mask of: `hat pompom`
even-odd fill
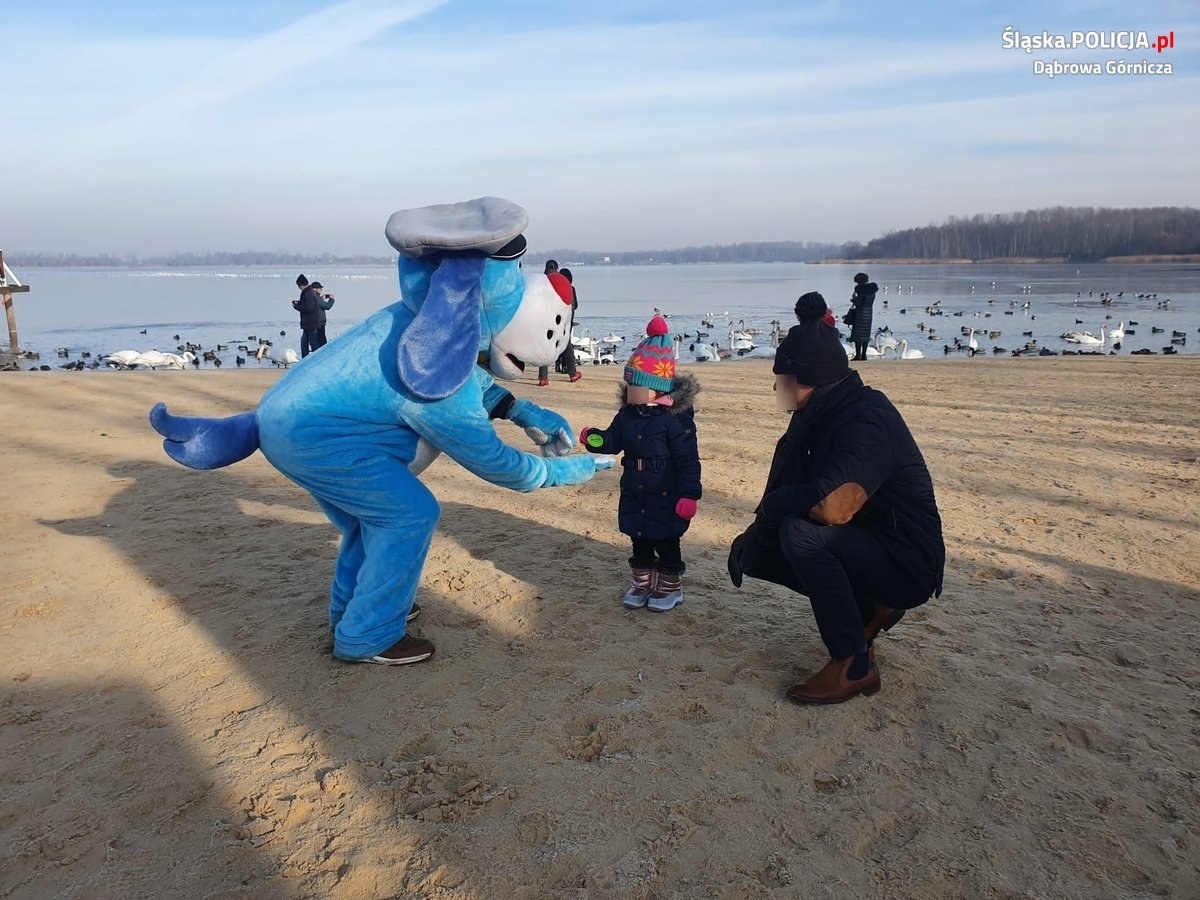
[[[666,320],[660,316],[655,316],[649,321],[646,331],[647,335],[652,336],[663,336],[669,334],[669,326]]]
[[[802,323],[819,320],[825,316],[827,305],[823,295],[816,291],[803,294],[796,303],[795,310],[797,317]]]

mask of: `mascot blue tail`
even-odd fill
[[[221,419],[176,416],[169,413],[164,403],[157,403],[149,413],[149,420],[152,427],[164,437],[163,446],[167,455],[182,465],[195,469],[208,470],[231,465],[253,454],[259,447],[259,436],[257,414],[252,412]]]

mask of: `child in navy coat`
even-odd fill
[[[618,529],[632,539],[631,567],[634,581],[622,600],[625,606],[666,612],[684,601],[682,578],[686,568],[681,556],[680,539],[695,514],[702,492],[693,403],[699,387],[694,377],[687,373],[676,374],[675,355],[666,320],[657,316],[648,323],[647,338],[640,343],[625,366],[620,395],[622,406],[607,429],[583,428],[580,443],[593,453],[623,454],[618,513]]]

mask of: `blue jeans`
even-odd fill
[[[745,575],[785,586],[808,597],[823,641],[832,659],[845,659],[866,649],[864,624],[873,619],[875,604],[900,609],[910,609],[928,600],[894,561],[871,530],[855,525],[829,526],[816,524],[806,518],[788,516],[780,524],[775,548],[758,548],[746,556],[743,565]]]

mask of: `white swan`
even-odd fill
[[[104,363],[116,368],[129,368],[137,358],[141,355],[140,351],[130,350],[123,350],[110,354],[103,358]]]
[[[1119,343],[1123,341],[1124,337],[1124,328],[1125,324],[1122,320],[1117,327],[1108,332],[1108,339],[1114,343]]]
[[[278,366],[288,367],[300,361],[300,356],[293,348],[277,348],[273,345],[261,343],[255,355],[257,360],[261,361],[266,359]]]
[[[1104,345],[1106,338],[1106,326],[1102,325],[1100,329],[1100,336],[1093,335],[1089,332],[1078,333],[1074,333],[1074,336],[1065,338],[1068,342],[1082,344],[1080,345],[1100,347]]]
[[[866,357],[869,359],[877,359],[882,357],[883,353],[872,344],[868,344],[866,348]],[[856,352],[854,346],[850,344],[843,343],[843,347],[850,359],[854,358]]]
[[[756,347],[749,335],[743,331],[735,329],[734,325],[731,323],[729,327],[729,346],[733,355],[741,356],[751,351]]]
[[[600,343],[599,339],[592,337],[586,333],[582,336],[578,336],[573,332],[571,338],[571,344],[577,348],[585,348],[590,350]]]
[[[196,358],[194,354],[189,351],[185,351],[181,354],[167,352],[161,353],[162,361],[158,367],[182,370],[186,369],[189,363]]]
[[[761,345],[757,345],[751,350],[740,354],[738,358],[743,359],[774,359],[776,352],[776,348],[769,346]]]
[[[897,342],[895,349],[899,359],[920,359],[925,358],[925,354],[920,349],[909,349],[907,339],[902,339]]]

